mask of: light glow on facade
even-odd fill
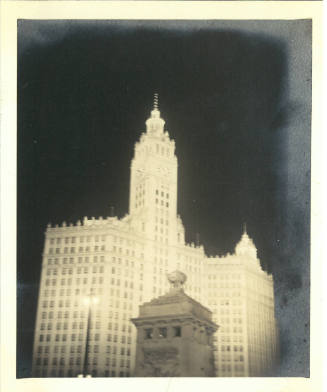
[[[32,377],[75,377],[83,372],[83,358],[87,358],[87,367],[92,376],[109,377],[132,377],[135,366],[136,330],[130,319],[137,317],[139,305],[168,291],[167,273],[176,270],[184,271],[188,278],[184,288],[186,293],[213,311],[214,320],[220,327],[214,337],[216,375],[230,377],[271,375],[277,360],[278,344],[276,321],[274,315],[273,278],[261,268],[253,242],[245,231],[233,254],[222,257],[207,257],[203,247],[185,243],[185,231],[180,217],[177,213],[177,158],[175,154],[175,143],[164,128],[165,122],[161,117],[156,96],[154,107],[139,140],[136,144],[131,165],[129,214],[121,219],[114,217],[85,218],[74,225],[64,223],[53,227],[49,224],[45,233],[45,239],[34,342]],[[92,307],[92,317],[87,331],[88,306]],[[90,292],[98,303],[94,304],[88,296]],[[89,351],[85,357],[86,345]],[[89,340],[85,346],[87,335]]]

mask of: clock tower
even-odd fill
[[[177,159],[175,155],[175,142],[170,139],[168,132],[164,130],[165,121],[161,118],[158,106],[158,94],[154,95],[154,105],[150,116],[146,122],[146,132],[142,132],[139,142],[135,143],[134,155],[131,165],[129,212],[132,218],[137,220],[140,230],[143,231],[148,238],[156,242],[160,242],[167,245],[175,242],[177,237],[176,229],[177,207]]]

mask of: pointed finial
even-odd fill
[[[158,93],[155,93],[154,96],[154,108],[153,106],[154,110],[158,110]]]
[[[244,222],[243,225],[243,232],[244,234],[247,233],[247,229],[246,222]]]

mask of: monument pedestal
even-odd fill
[[[182,285],[186,279],[186,275],[177,271],[167,277],[173,286],[168,293],[140,306],[139,317],[132,320],[137,329],[137,340],[135,377],[209,377],[215,375],[213,353],[212,336],[218,327],[212,320],[212,312],[190,297],[183,290]]]

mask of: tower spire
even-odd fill
[[[157,134],[158,135],[162,135],[164,132],[164,127],[165,121],[160,117],[160,113],[158,105],[158,93],[154,93],[153,109],[152,109],[151,113],[150,118],[147,119],[146,124],[147,133]]]
[[[158,93],[154,93],[154,104],[153,108],[154,110],[158,110]]]
[[[246,234],[247,233],[247,229],[246,222],[244,222],[243,225],[243,234]]]

